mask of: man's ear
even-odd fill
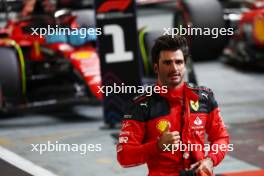
[[[153,68],[155,73],[158,74],[158,64],[156,63],[154,63]]]

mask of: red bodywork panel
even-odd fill
[[[89,86],[90,90],[97,98],[101,100],[103,97],[101,93],[96,93],[100,91],[99,90],[98,86],[101,86],[100,64],[100,61],[97,53],[95,49],[93,48],[81,48],[81,49],[73,51],[68,58],[70,58],[71,61],[74,66],[83,76],[88,86]]]
[[[100,61],[97,53],[95,48],[90,45],[89,44],[78,48],[75,48],[70,45],[66,43],[57,43],[55,44],[50,44],[48,47],[53,50],[59,52],[63,54],[65,58],[70,60],[74,67],[82,76],[86,83],[89,87],[94,96],[101,100],[103,97],[101,93],[96,93],[99,92],[99,88],[97,88],[101,86],[100,64]]]

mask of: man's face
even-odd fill
[[[175,88],[182,83],[183,83],[184,79],[185,70],[186,70],[183,53],[182,52],[179,48],[178,50],[174,51],[161,50],[158,64],[154,64],[154,69],[155,71],[158,75],[158,79],[160,83],[164,86],[168,86],[170,88]]]

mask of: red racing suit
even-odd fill
[[[224,158],[228,150],[229,140],[229,136],[220,114],[219,108],[211,90],[205,87],[199,87],[189,83],[186,83],[178,89],[174,90],[168,90],[168,93],[162,94],[153,93],[151,96],[143,95],[135,98],[127,110],[124,116],[117,146],[117,158],[122,167],[131,167],[146,163],[149,170],[149,176],[178,176],[180,171],[186,168],[189,168],[191,164],[208,157],[212,159],[214,166],[218,165]],[[199,144],[203,149],[193,149],[185,147],[174,152],[168,151],[161,151],[158,147],[157,141],[165,129],[168,124],[171,131],[179,131],[181,136],[181,142],[187,146],[190,144]],[[208,153],[206,157],[205,153],[205,133],[207,133],[209,143],[207,149]]]

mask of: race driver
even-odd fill
[[[186,69],[186,62],[188,58],[188,46],[185,38],[181,36],[174,36],[164,35],[156,39],[155,43],[152,49],[152,59],[154,70],[157,75],[157,82],[156,86],[167,86],[167,93],[153,93],[152,96],[141,95],[135,98],[127,110],[124,116],[117,146],[117,158],[120,164],[124,167],[131,167],[146,163],[149,171],[149,176],[178,176],[180,172],[188,170],[198,175],[213,175],[213,167],[218,165],[223,159],[228,151],[229,139],[229,135],[221,117],[219,108],[212,91],[208,88],[199,86],[184,82],[184,76]],[[186,148],[182,150],[173,151],[180,145],[195,144],[203,147],[194,149]],[[218,147],[217,151],[210,148],[205,153],[205,133],[207,133],[210,146]]]

